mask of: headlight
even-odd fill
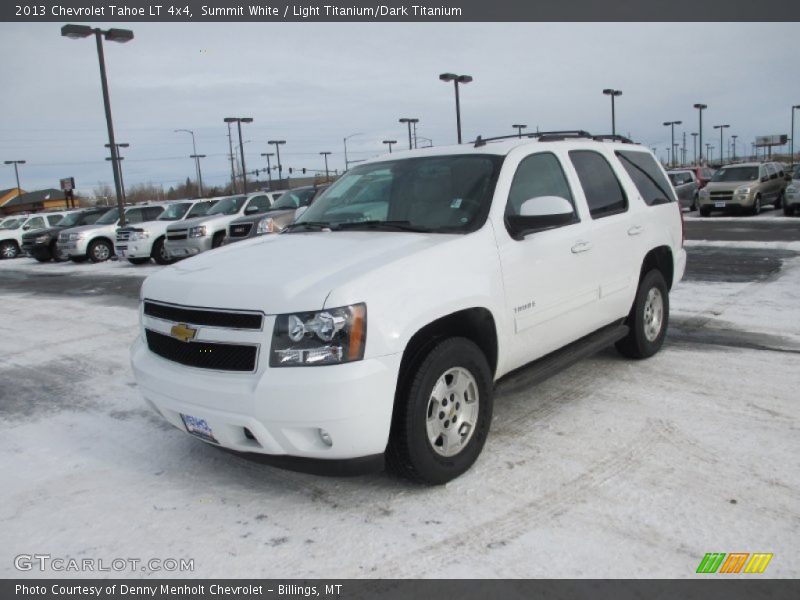
[[[69,240],[72,241],[76,241],[85,237],[86,237],[86,233],[84,232],[77,232],[73,233],[69,233]]]
[[[149,232],[145,231],[134,231],[130,233],[129,241],[136,241],[146,239],[150,236]]]
[[[260,235],[262,234],[273,233],[275,224],[273,219],[269,217],[259,220],[257,227],[256,233]]]
[[[188,237],[191,238],[198,237],[202,237],[207,235],[207,229],[205,225],[200,226],[192,227],[188,230]]]
[[[751,189],[749,187],[743,186],[745,187],[740,187],[735,190],[736,195],[747,195],[750,193]]]
[[[786,192],[790,194],[794,194],[798,192],[800,189],[795,185],[790,185],[786,188]]]
[[[363,360],[366,337],[366,305],[361,303],[344,307],[328,309],[321,311],[278,315],[274,326],[270,356],[270,367],[328,365]]]
[[[41,234],[43,235],[38,235],[34,240],[36,244],[45,244],[50,242],[52,237],[48,234]]]

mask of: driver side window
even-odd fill
[[[569,186],[558,158],[550,152],[532,154],[521,161],[514,176],[510,190],[505,212],[506,216],[519,216],[522,204],[529,199],[545,196],[556,196],[566,199],[573,206],[574,222],[578,222],[573,198]]]

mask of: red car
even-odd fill
[[[696,166],[690,166],[685,168],[685,170],[689,170],[695,173],[698,183],[698,190],[703,188],[709,181],[714,174],[715,170],[708,167]]]

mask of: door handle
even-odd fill
[[[576,253],[574,254],[585,252],[590,250],[593,245],[589,242],[585,242],[581,241],[573,245],[571,249],[572,253]]]
[[[633,236],[641,234],[644,228],[640,225],[636,225],[631,227],[628,229],[628,234],[629,236]]]

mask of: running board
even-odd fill
[[[593,355],[623,338],[629,333],[629,326],[616,323],[600,329],[568,345],[522,367],[504,376],[501,381],[513,374],[522,376],[525,386],[538,384],[583,359]]]

